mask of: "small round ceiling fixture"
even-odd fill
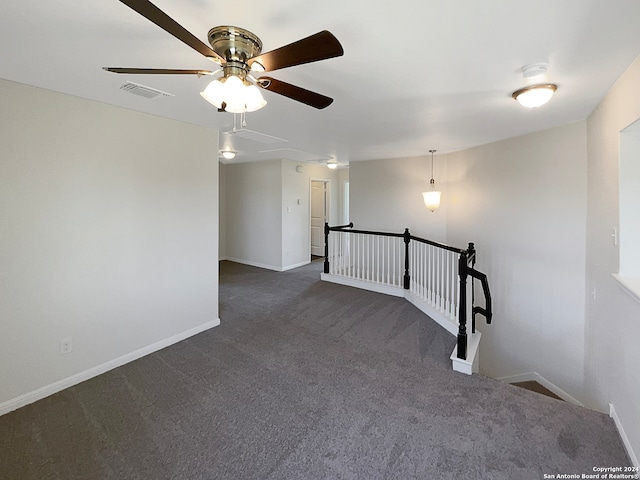
[[[547,103],[551,98],[557,89],[557,85],[553,84],[540,84],[538,85],[533,85],[525,87],[513,92],[512,97],[522,105],[528,108],[537,108]]]
[[[237,153],[236,151],[228,150],[224,150],[220,151],[220,153],[223,158],[229,160],[233,159],[236,157]]]

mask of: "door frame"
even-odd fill
[[[325,198],[326,221],[330,223],[331,219],[331,180],[326,178],[321,178],[311,177],[309,180],[309,201],[308,224],[308,240],[307,244],[308,252],[307,258],[311,259],[311,243],[312,239],[311,234],[311,214],[312,204],[311,206],[312,198],[312,186],[313,182],[323,182],[325,186],[326,193]]]

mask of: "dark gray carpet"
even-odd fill
[[[319,281],[320,262],[282,274],[222,261],[220,278],[221,326],[19,410],[0,417],[0,478],[5,479],[434,479],[541,479],[545,473],[592,474],[592,467],[630,465],[613,423],[607,416],[477,375],[470,377],[452,372],[449,359],[455,339],[404,300]]]

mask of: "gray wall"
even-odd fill
[[[225,195],[225,224],[222,228],[226,233],[225,243],[226,248],[221,257],[238,262],[279,271],[290,269],[310,262],[310,180],[328,180],[330,190],[330,224],[337,222],[340,206],[338,172],[329,170],[326,166],[296,162],[289,160],[271,160],[265,161],[222,165]]]
[[[434,161],[434,178],[438,189],[442,192],[441,207],[433,213],[424,207],[422,192],[428,190],[431,170],[431,157],[423,157],[379,160],[350,163],[350,218],[355,228],[381,231],[402,232],[408,227],[412,234],[444,243],[446,236],[446,223],[448,203],[447,197],[446,164],[445,156],[436,155]]]
[[[628,436],[628,441],[636,453],[636,466],[640,452],[640,324],[640,298],[627,293],[612,275],[619,272],[619,251],[612,238],[613,228],[618,226],[619,211],[618,198],[619,158],[619,132],[640,117],[640,58],[638,58],[618,81],[596,110],[587,119],[588,149],[588,198],[586,243],[587,259],[587,334],[586,353],[587,405],[605,411],[611,403]],[[640,223],[640,213],[636,210],[636,217]],[[636,188],[640,189],[639,178]]]
[[[575,123],[458,152],[448,155],[449,181],[449,203],[447,225],[447,242],[461,247],[470,241],[475,242],[478,253],[477,268],[488,275],[494,302],[494,325],[480,328],[483,333],[480,359],[482,371],[496,378],[533,373],[539,374],[575,398],[584,398],[585,257],[586,205],[586,121]]]
[[[495,325],[482,328],[481,367],[490,376],[505,377],[537,373],[590,408],[612,413],[636,466],[640,449],[640,297],[629,293],[613,275],[619,273],[619,250],[612,237],[614,227],[624,239],[619,223],[619,132],[640,118],[640,57],[631,65],[587,120],[443,156],[448,168],[444,173],[436,171],[435,179],[443,186],[442,208],[433,214],[425,211],[418,194],[425,179],[419,159],[397,159],[353,163],[350,170],[351,196],[351,219],[360,227],[393,230],[407,226],[435,239],[444,235],[447,243],[463,246],[469,241],[476,241],[479,254],[478,268],[488,273],[494,298]]]
[[[0,280],[0,411],[14,408],[21,401],[48,392],[67,381],[134,357],[139,352],[215,325],[218,315],[217,243],[218,199],[217,132],[16,83],[0,80]],[[72,337],[73,352],[60,355],[60,340]]]
[[[281,164],[279,160],[223,165],[226,195],[225,199],[226,209],[225,217],[226,245],[225,258],[265,268],[279,270],[282,263],[281,233],[282,227],[281,205],[282,189]]]

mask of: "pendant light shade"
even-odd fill
[[[422,192],[424,203],[427,209],[433,212],[439,208],[441,196],[441,192],[436,190],[435,183],[433,176],[433,156],[436,150],[428,150],[431,154],[431,176],[429,189],[428,191]]]
[[[423,197],[426,208],[432,212],[439,208],[440,204],[441,192],[433,190],[434,191],[430,191],[422,192]]]

